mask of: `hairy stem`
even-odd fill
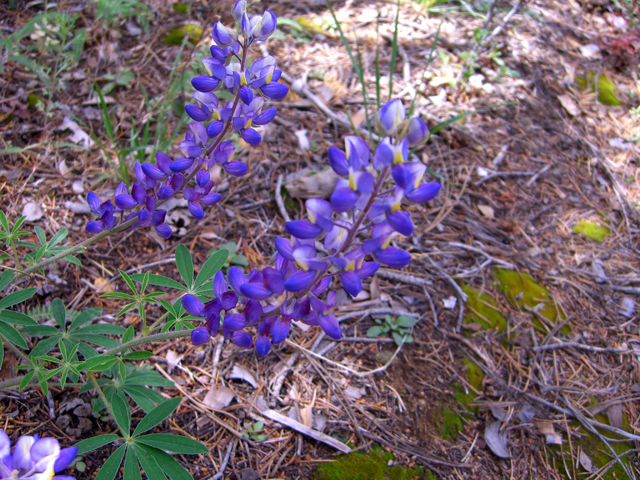
[[[115,420],[116,418],[112,405],[108,401],[96,379],[92,372],[86,372],[87,377],[89,378],[98,394],[112,418]],[[115,422],[125,438],[127,438],[130,436],[130,432],[126,432],[122,430],[117,421]]]

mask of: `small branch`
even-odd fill
[[[493,37],[497,36],[505,27],[511,19],[514,16],[521,6],[524,0],[519,0],[518,2],[506,16],[498,27],[496,27],[486,39],[485,41],[488,42],[493,39]]]
[[[223,478],[224,472],[225,469],[228,464],[234,445],[234,441],[230,441],[224,458],[220,466],[219,470],[217,474],[210,478],[210,480],[219,480]]]
[[[478,253],[482,255],[493,262],[501,265],[506,268],[511,270],[515,269],[515,265],[510,262],[498,259],[488,254],[484,251],[478,248],[455,242],[449,242],[449,246],[456,247],[471,251]]]
[[[532,348],[532,350],[535,352],[561,349],[566,348],[575,348],[597,353],[624,354],[632,354],[636,353],[634,350],[626,349],[604,348],[586,345],[575,342],[567,342],[563,343],[560,343],[544,345]]]

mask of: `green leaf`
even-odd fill
[[[169,313],[175,317],[177,316],[177,313],[171,303],[165,300],[159,299],[159,302],[165,309]]]
[[[406,316],[399,316],[396,322],[396,326],[397,325],[404,328],[410,328],[417,324],[418,320],[417,318],[414,318]]]
[[[175,255],[176,265],[180,274],[186,285],[190,289],[193,285],[193,278],[194,274],[192,258],[190,253],[187,247],[183,245],[178,245],[176,249]]]
[[[29,288],[27,289],[21,290],[8,295],[3,298],[0,302],[0,309],[4,309],[20,303],[32,297],[36,292],[36,288]]]
[[[176,398],[170,399],[159,405],[140,421],[133,434],[134,437],[143,433],[149,430],[167,418],[179,405],[182,399],[180,396]]]
[[[228,250],[222,249],[215,253],[205,262],[197,276],[195,281],[194,288],[197,288],[204,283],[212,278],[225,264],[229,254]]]
[[[56,322],[60,327],[64,328],[66,319],[66,311],[65,306],[61,299],[55,298],[51,304],[51,309],[52,315]]]
[[[11,270],[6,270],[1,274],[0,275],[0,293],[8,285],[12,282],[15,276],[14,272]]]
[[[91,308],[81,312],[73,321],[69,327],[69,331],[75,330],[85,324],[102,314],[102,309],[98,308]]]
[[[127,343],[133,339],[135,334],[134,328],[131,324],[126,330],[122,337],[121,341],[121,345]]]
[[[78,334],[74,332],[70,336],[70,338],[84,342],[88,342],[89,343],[107,348],[114,348],[120,345],[116,340],[101,335],[91,334]],[[86,356],[85,354],[81,349],[81,353]]]
[[[0,367],[3,363],[4,357],[4,342],[0,341]]]
[[[135,295],[137,295],[137,291],[134,284],[132,280],[127,273],[122,270],[119,270],[119,272],[122,277],[125,281],[134,294]]]
[[[126,445],[122,445],[109,457],[100,470],[96,476],[94,480],[114,480],[118,472],[124,456],[125,452]]]
[[[64,259],[73,264],[77,266],[82,267],[82,262],[76,257],[72,255],[68,255],[64,257]]]
[[[52,248],[66,238],[68,234],[68,230],[65,228],[63,228],[52,237],[48,244],[48,248]]]
[[[129,375],[126,383],[124,384],[131,385],[156,386],[163,387],[171,387],[175,384],[158,373],[148,368],[139,368],[130,374]]]
[[[142,445],[138,445],[134,443],[133,445],[139,462],[146,474],[148,478],[156,480],[164,480],[167,479],[155,459],[156,453],[155,449],[150,448],[144,449]]]
[[[144,293],[149,282],[149,276],[150,274],[148,272],[144,274],[140,292],[141,296]]]
[[[123,478],[129,480],[142,480],[139,464],[136,458],[136,454],[133,446],[128,446],[124,466]]]
[[[0,224],[7,233],[10,233],[11,229],[10,228],[6,217],[3,211],[0,210]]]
[[[392,332],[392,336],[395,342],[398,347],[402,346],[404,342],[404,335],[402,335],[397,332]]]
[[[0,332],[7,340],[25,350],[29,347],[28,346],[22,335],[14,328],[5,323],[0,322]]]
[[[366,336],[371,338],[380,336],[383,332],[383,328],[379,326],[373,326],[368,329]]]
[[[54,327],[46,325],[36,325],[32,326],[27,326],[23,328],[23,332],[30,336],[44,336],[61,335],[60,330]]]
[[[79,334],[104,334],[119,335],[123,334],[126,330],[125,328],[118,325],[108,324],[92,324],[77,330],[71,334],[75,336]]]
[[[100,356],[91,358],[82,363],[77,367],[82,370],[93,372],[100,372],[106,370],[117,363],[119,360],[119,358],[114,356]]]
[[[111,292],[113,293],[108,293],[101,295],[101,298],[116,298],[120,299],[133,300],[133,301],[137,300],[136,297],[132,296],[132,295],[120,292]]]
[[[131,413],[129,405],[118,395],[114,395],[112,398],[112,407],[116,422],[124,435],[128,435],[130,430],[131,422]]]
[[[143,360],[151,357],[154,355],[153,352],[143,351],[136,351],[125,355],[122,359],[131,360]]]
[[[19,388],[21,390],[25,388],[31,381],[35,373],[35,371],[31,371],[24,376],[20,383]]]
[[[170,455],[160,450],[144,445],[135,445],[137,450],[138,458],[140,458],[141,452],[143,452],[152,457],[165,474],[169,475],[172,480],[193,480],[193,478],[189,472],[183,467]]]
[[[26,326],[34,326],[38,324],[30,317],[22,313],[8,310],[0,310],[0,320],[8,323]]]
[[[143,410],[147,414],[156,408],[156,405],[165,401],[165,398],[157,392],[142,386],[127,385],[125,384],[121,389],[132,398]],[[160,399],[153,397],[153,394],[158,395]]]
[[[178,289],[184,291],[188,289],[185,286],[174,280],[160,275],[150,274],[149,277],[149,285],[168,287]],[[144,274],[135,274],[130,276],[132,280],[140,282],[144,279]]]
[[[184,454],[204,454],[209,452],[208,448],[200,442],[187,437],[168,434],[151,434],[142,436],[136,438],[136,442],[144,444],[168,452]]]
[[[51,351],[58,342],[59,336],[56,336],[48,338],[39,341],[31,351],[29,355],[31,357],[36,357],[44,355]]]

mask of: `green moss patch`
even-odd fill
[[[440,411],[440,422],[439,429],[441,436],[444,440],[453,440],[463,428],[463,420],[461,416],[448,407],[446,407]]]
[[[478,324],[485,330],[492,330],[496,329],[503,331],[507,324],[507,320],[500,314],[496,302],[488,295],[477,291],[464,283],[461,283],[461,288],[468,297],[466,304],[468,312],[465,316],[465,322],[469,324]]]
[[[588,89],[596,94],[597,91],[597,98],[602,104],[610,106],[618,106],[622,104],[616,93],[616,87],[613,81],[603,74],[596,74],[592,72],[588,72],[585,76],[580,76],[576,77],[576,84],[582,89]]]
[[[384,451],[378,447],[373,449],[368,453],[356,452],[338,457],[335,462],[325,463],[319,466],[316,471],[315,476],[316,480],[405,480],[426,479],[430,480],[434,478],[430,472],[426,474],[422,468],[415,468],[407,469],[399,465],[389,466],[390,461],[394,459],[393,455]]]
[[[612,453],[606,444],[597,436],[588,432],[578,422],[570,422],[569,427],[580,434],[580,438],[572,437],[571,441],[574,452],[580,449],[592,463],[592,473],[608,465],[612,460]],[[563,478],[571,478],[564,467],[565,461],[569,471],[572,475],[574,466],[577,478],[583,478],[587,473],[584,464],[569,451],[568,442],[565,441],[563,446],[552,446],[551,449],[556,456],[564,455],[564,462],[560,458],[556,463],[556,468]],[[609,442],[609,444],[629,470],[637,472],[640,467],[640,462],[636,453],[627,453],[634,448],[633,442]],[[605,480],[618,480],[628,477],[620,463],[616,462],[605,474],[598,478]],[[603,429],[597,429],[604,437],[620,441],[623,437]],[[598,414],[594,419],[605,424],[609,424],[606,415]],[[624,431],[630,431],[628,420],[623,415],[623,427]]]
[[[536,312],[555,324],[559,318],[564,319],[565,315],[558,311],[551,298],[549,292],[546,288],[534,281],[532,277],[527,273],[501,269],[496,269],[496,277],[499,283],[499,288],[505,295],[511,304],[521,309],[525,310],[528,308],[537,308],[539,304],[544,303],[543,307]],[[534,316],[533,323],[539,330],[544,330],[543,326],[540,320]],[[565,326],[561,331],[564,335],[569,332],[569,328]]]
[[[484,373],[480,367],[468,357],[461,361],[466,368],[465,374],[469,385],[478,392],[482,392],[483,389]],[[471,413],[477,413],[478,407],[473,405],[472,405],[477,395],[472,389],[465,389],[463,385],[458,385],[455,392],[454,397],[459,404]]]
[[[577,235],[583,235],[587,238],[594,241],[599,242],[603,242],[607,236],[611,233],[610,229],[597,223],[586,220],[580,220],[573,228],[573,233]]]

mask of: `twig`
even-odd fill
[[[461,288],[455,280],[442,268],[437,265],[429,256],[428,258],[433,267],[438,271],[441,276],[443,276],[454,289],[462,303],[466,303],[468,298],[468,297]]]
[[[479,253],[488,259],[494,262],[499,264],[508,269],[515,269],[515,265],[510,262],[498,259],[490,255],[484,251],[482,249],[455,242],[449,242],[450,246],[464,249]]]
[[[521,6],[524,0],[519,0],[518,2],[506,16],[498,27],[496,27],[486,39],[486,43],[492,39],[502,31],[511,19],[514,16]]]
[[[565,343],[561,343],[549,344],[536,347],[532,349],[535,352],[553,350],[567,348],[576,348],[596,353],[626,354],[635,354],[634,350],[626,349],[605,348],[586,345],[575,342],[567,342]]]
[[[475,182],[476,187],[477,186],[485,182],[494,178],[502,177],[521,176],[529,176],[536,175],[536,172],[530,171],[518,172],[520,171],[510,172],[505,172],[495,171]]]
[[[321,442],[333,447],[346,454],[351,453],[351,448],[339,441],[323,433],[308,427],[294,419],[284,415],[277,411],[271,409],[261,412],[263,416],[288,427]]]
[[[287,222],[291,221],[291,220],[287,212],[281,195],[281,191],[283,180],[283,176],[281,173],[278,178],[275,192],[276,200],[277,205],[284,220]]]
[[[235,442],[233,441],[229,441],[229,444],[224,458],[220,466],[219,470],[217,474],[210,478],[210,480],[218,480],[222,479],[225,470],[230,458]]]
[[[378,276],[392,280],[398,281],[406,284],[410,284],[424,287],[428,286],[432,286],[432,282],[426,280],[421,278],[406,274],[395,271],[383,269],[379,269],[376,273]]]

